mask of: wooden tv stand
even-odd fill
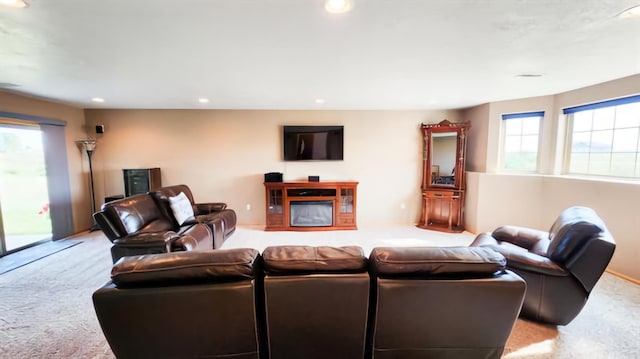
[[[356,220],[356,195],[358,182],[265,182],[266,202],[266,225],[265,230],[272,231],[315,231],[338,230],[352,230],[357,229]]]

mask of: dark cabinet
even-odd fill
[[[123,169],[125,189],[125,195],[126,197],[141,193],[145,193],[162,187],[161,182],[161,177],[160,168],[147,168],[145,169]]]

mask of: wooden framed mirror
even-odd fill
[[[431,150],[429,154],[429,158],[431,171],[431,178],[427,181],[433,186],[456,187],[455,174],[457,146],[457,132],[454,131],[450,132],[441,132],[431,133],[430,143]]]
[[[437,124],[421,124],[424,142],[423,164],[422,195],[423,199],[422,214],[418,226],[422,228],[441,230],[449,232],[459,232],[463,230],[463,214],[465,177],[466,136],[471,124],[467,123],[452,123],[445,119]]]

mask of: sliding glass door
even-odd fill
[[[49,204],[49,196],[42,137],[42,133],[38,125],[30,126],[6,124],[0,124],[0,256],[29,246],[42,241],[52,240],[52,228]]]

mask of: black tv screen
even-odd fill
[[[283,126],[283,152],[285,161],[314,160],[343,160],[343,138],[344,131],[343,126]]]

